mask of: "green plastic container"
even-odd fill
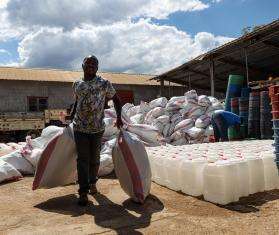
[[[225,106],[225,110],[227,111],[231,111],[231,98],[241,97],[241,91],[243,86],[244,78],[243,76],[239,75],[230,75],[229,77],[227,89],[226,93]]]

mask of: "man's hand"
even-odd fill
[[[123,123],[121,118],[119,116],[116,121],[116,125],[118,129],[122,128],[123,127]]]

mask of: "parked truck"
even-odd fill
[[[38,136],[43,128],[50,125],[63,126],[66,124],[65,119],[69,112],[69,110],[63,109],[48,109],[43,112],[0,112],[0,142],[7,140],[5,139],[12,140],[21,141],[27,135],[32,135],[33,137]]]

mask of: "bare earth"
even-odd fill
[[[20,181],[7,184],[0,185],[0,233],[19,234],[100,234],[104,233],[111,234],[152,234],[157,233],[178,234],[192,233],[243,234],[279,234],[279,189],[263,193],[259,193],[244,199],[237,203],[222,207],[204,201],[200,199],[177,193],[155,184],[152,185],[152,194],[142,206],[132,203],[121,189],[116,179],[101,179],[98,184],[100,194],[94,198],[90,196],[91,204],[86,208],[79,208],[76,204],[76,185],[52,189],[32,191],[31,188],[33,177],[27,177]]]

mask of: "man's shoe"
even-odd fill
[[[87,205],[88,203],[88,199],[87,194],[81,194],[79,197],[78,201],[78,205],[80,206],[84,206],[83,207]]]
[[[96,189],[96,184],[92,184],[90,187],[90,194],[93,195],[94,195],[98,193],[97,187]]]

